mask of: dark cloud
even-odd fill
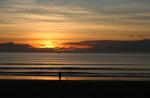
[[[58,48],[54,49],[50,48],[36,48],[30,45],[26,44],[18,44],[11,42],[5,43],[1,43],[0,46],[0,52],[77,52],[86,53],[103,52],[150,52],[150,40],[146,39],[145,40],[129,41],[120,41],[104,40],[98,40],[88,41],[74,42],[62,43],[67,46],[69,47],[62,48]]]
[[[9,43],[1,43],[0,46],[0,52],[52,52],[53,50],[54,49],[46,48],[36,48],[30,45],[26,44],[18,44],[11,42],[7,42]]]
[[[113,51],[117,52],[130,51],[132,52],[137,51],[141,52],[140,51],[146,52],[146,51],[150,52],[150,40],[146,40],[145,38],[145,40],[129,41],[118,41],[104,40],[88,41],[75,42],[65,43],[63,44],[70,46],[72,49],[75,46],[86,45],[90,47],[88,48],[75,48],[70,50],[69,52],[106,52],[104,51],[108,52],[110,51],[111,52],[115,52]],[[65,50],[64,48],[63,50]]]
[[[27,48],[34,48],[30,45],[26,44],[18,44],[11,42],[7,42],[9,43],[2,43],[0,44],[0,48],[18,48],[22,49]]]

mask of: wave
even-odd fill
[[[69,76],[74,77],[72,76],[85,77],[111,77],[109,76],[114,77],[150,77],[150,73],[97,73],[83,72],[62,72],[62,77],[65,76]],[[17,76],[58,76],[58,72],[43,72],[45,73],[41,72],[2,72],[4,73],[0,73],[0,75],[12,76],[16,75]]]
[[[140,65],[142,64],[67,64],[49,63],[13,63],[0,63],[0,76],[50,76],[58,76],[58,73],[61,72],[63,78],[64,77],[100,77],[150,77],[150,67],[148,66],[144,67],[130,66],[131,65]],[[61,67],[59,66],[52,66],[51,65],[62,65]],[[88,66],[77,66],[79,65],[90,65]],[[72,65],[73,65],[73,67],[69,67]],[[112,65],[115,65],[115,67],[113,66],[112,68]],[[39,65],[41,65],[43,66],[37,66]],[[105,65],[106,66],[103,66],[101,65]],[[44,66],[42,65],[46,65],[46,66]],[[47,66],[48,65],[50,65],[50,66]],[[23,66],[20,66],[21,65]],[[123,66],[120,66],[121,65]],[[118,67],[119,66],[121,67]]]
[[[83,63],[79,64],[69,64],[55,63],[0,63],[0,65],[142,65],[140,64],[121,64],[123,63],[115,64],[87,64],[85,63],[81,64]],[[143,65],[147,65],[149,64],[145,64]]]
[[[12,66],[14,67],[6,66],[8,67],[0,67],[0,70],[31,70],[29,69],[33,70],[35,69],[42,70],[150,70],[150,68],[90,68],[76,67],[16,67]]]

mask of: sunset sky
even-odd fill
[[[150,39],[150,0],[0,0],[0,43],[4,42],[8,42],[12,41],[18,43],[25,43],[30,44],[36,47],[52,48],[61,46],[61,43],[72,42],[84,41],[89,40],[131,40]]]

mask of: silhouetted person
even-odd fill
[[[59,77],[59,80],[61,80],[61,72],[58,73]]]

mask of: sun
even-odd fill
[[[33,46],[37,48],[60,48],[64,47],[63,43],[62,45],[63,41],[53,40],[38,40],[40,41],[33,42],[32,45]]]
[[[44,41],[43,48],[55,48],[56,47],[56,43],[51,41]]]
[[[54,48],[54,46],[50,45],[44,45],[44,48]]]

